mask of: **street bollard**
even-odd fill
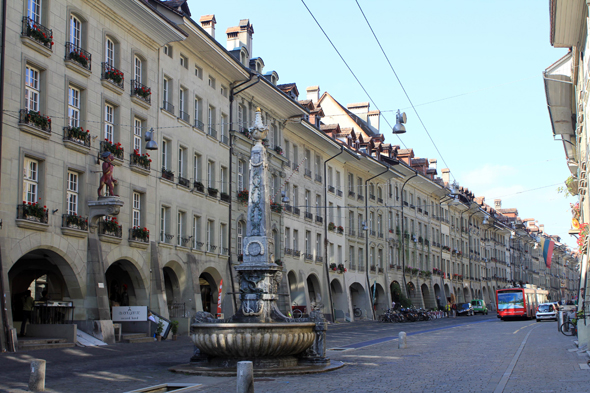
[[[253,363],[250,361],[241,361],[237,363],[237,393],[254,393],[253,372]]]
[[[45,390],[46,361],[39,359],[31,361],[31,372],[28,386],[30,391],[35,392],[44,392]]]
[[[398,348],[401,349],[406,349],[407,347],[407,345],[406,332],[401,332],[399,333],[398,337]]]
[[[557,328],[558,332],[560,332],[560,328],[561,326],[564,322],[564,315],[563,311],[558,311],[557,322]]]

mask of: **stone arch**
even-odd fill
[[[76,281],[76,288],[82,291],[80,284],[86,282],[86,255],[82,255],[75,247],[71,246],[66,237],[62,237],[46,232],[26,236],[14,244],[8,253],[7,258],[3,258],[3,263],[7,271],[21,258],[31,252],[38,250],[45,250],[53,252],[61,258],[65,263],[61,264],[62,261],[58,261],[65,270],[69,268]],[[81,296],[86,295],[81,293]]]
[[[318,276],[314,273],[312,273],[307,276],[306,281],[307,291],[312,307],[316,303],[324,304],[324,299],[322,298],[320,280]]]
[[[297,273],[292,270],[288,272],[287,277],[292,304],[291,307],[306,307],[307,305],[304,286],[302,282],[298,282],[297,277]],[[301,309],[302,313],[305,310]]]
[[[358,319],[366,318],[372,314],[366,291],[362,284],[354,282],[349,286],[349,290],[351,302],[351,306],[350,314],[351,320]],[[357,307],[361,312],[361,317],[354,317],[354,311]]]
[[[149,281],[138,268],[136,262],[128,259],[122,258],[110,264],[105,272],[106,286],[111,307],[123,305],[122,301],[123,299],[122,294],[126,289],[130,306],[146,306],[150,307],[149,285]]]
[[[182,264],[174,260],[172,260],[167,262],[163,268],[164,285],[166,297],[166,302],[168,305],[169,310],[174,310],[174,303],[182,303],[184,293],[187,288],[187,276]]]
[[[345,316],[348,310],[348,304],[346,295],[342,284],[339,278],[333,278],[330,284],[330,290],[331,290],[334,309],[335,319],[338,320],[345,320]]]
[[[209,312],[215,315],[217,312],[217,307],[219,284],[222,279],[222,277],[218,270],[211,266],[207,266],[201,273],[199,277],[199,281],[201,293],[200,292],[203,311]]]
[[[13,263],[8,271],[9,292],[10,296],[7,300],[7,307],[13,322],[22,320],[22,300],[27,290],[31,290],[34,299],[39,301],[46,289],[48,299],[72,301],[74,307],[73,314],[67,316],[68,320],[86,319],[86,310],[84,304],[86,293],[83,289],[85,281],[79,278],[70,262],[55,251],[43,248],[35,248],[22,255]]]
[[[424,282],[421,286],[422,297],[424,302],[424,307],[428,309],[432,309],[437,307],[436,306],[433,302],[428,285]]]
[[[137,250],[133,248],[115,247],[106,255],[104,259],[105,263],[105,271],[114,263],[119,260],[126,260],[133,264],[141,276],[141,279],[146,282],[148,282],[148,278],[150,267],[143,254]]]
[[[389,308],[391,304],[388,300],[383,287],[381,284],[377,283],[372,285],[370,291],[371,289],[371,297],[374,303],[373,307],[377,315],[378,314],[383,313]]]
[[[444,295],[447,302],[449,302],[450,294],[451,296],[451,291],[448,283],[445,283],[444,286]]]
[[[463,298],[463,302],[469,302],[470,300],[470,292],[468,287],[464,287],[462,291]]]

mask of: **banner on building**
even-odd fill
[[[219,288],[218,293],[218,300],[217,311],[217,315],[220,315],[222,312],[221,308],[222,296],[222,286],[223,280],[220,280]]]
[[[553,240],[542,237],[541,240],[543,255],[547,268],[551,269],[551,261],[553,252],[554,244]]]

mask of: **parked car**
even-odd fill
[[[457,316],[464,315],[470,316],[474,315],[474,310],[471,304],[472,303],[461,303],[457,305]]]
[[[541,320],[557,320],[558,311],[558,307],[553,303],[543,303],[538,306],[536,313],[536,321],[538,322]]]
[[[474,313],[479,313],[487,315],[488,314],[488,310],[485,301],[481,299],[475,299],[471,301],[471,304],[473,308]]]

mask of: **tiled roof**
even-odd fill
[[[213,14],[209,14],[211,15],[205,15],[201,16],[199,20],[200,22],[209,21],[215,21],[215,15]]]

